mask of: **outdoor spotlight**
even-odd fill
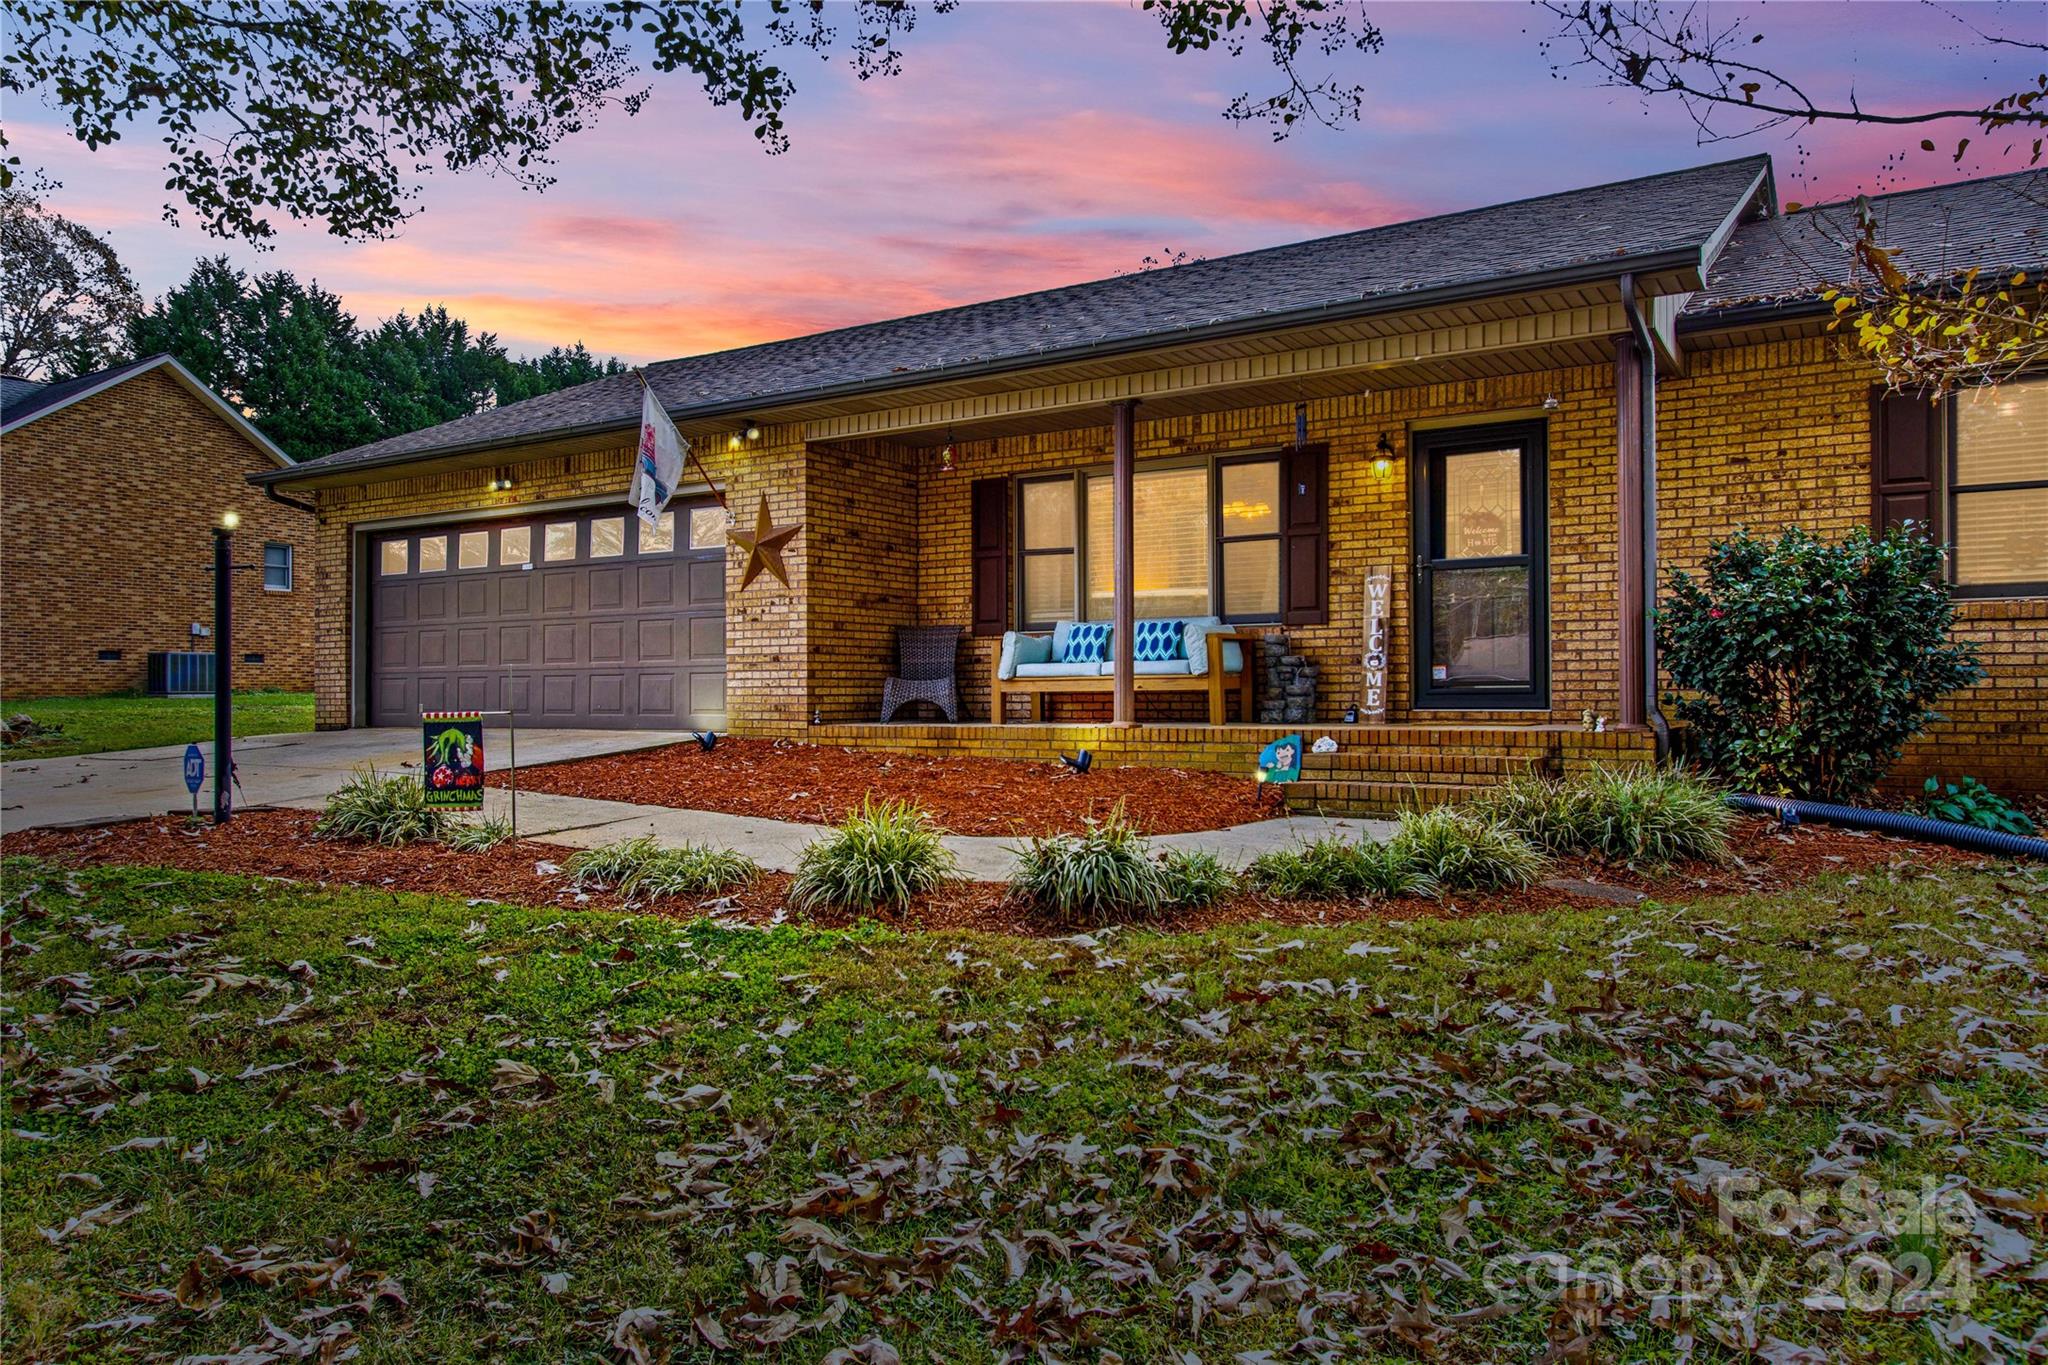
[[[234,531],[239,525],[240,518],[237,511],[231,509],[223,512],[220,519],[221,527],[228,531]]]
[[[1554,393],[1547,393],[1542,402],[1542,406],[1545,411],[1558,411],[1561,407],[1561,399]]]
[[[761,427],[755,419],[748,418],[743,420],[743,436],[746,441],[751,442],[759,440],[762,434]]]
[[[1063,754],[1056,754],[1060,764],[1078,774],[1086,774],[1092,765],[1093,756],[1091,751],[1083,749],[1078,751],[1071,758]]]
[[[695,736],[702,752],[709,753],[714,750],[717,739],[716,733],[711,731],[698,732]]]

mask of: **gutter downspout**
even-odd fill
[[[1671,728],[1659,705],[1655,609],[1658,582],[1656,462],[1656,393],[1657,365],[1654,341],[1637,301],[1634,272],[1624,272],[1619,279],[1622,304],[1641,356],[1640,409],[1641,510],[1639,519],[1644,611],[1640,627],[1643,633],[1643,709],[1654,736],[1654,754],[1659,764],[1669,756]]]
[[[275,484],[260,484],[267,499],[310,515],[317,515],[317,508],[312,504],[291,498],[278,492]]]

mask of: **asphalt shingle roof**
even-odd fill
[[[1945,279],[1973,266],[2000,273],[2048,268],[2048,169],[1872,197],[1880,245],[1900,248],[1899,264],[1910,276],[1930,280]],[[1696,323],[1757,306],[1794,306],[1817,301],[1821,288],[1850,283],[1853,258],[1849,246],[1857,232],[1854,203],[1846,201],[1741,225],[1711,267],[1705,287],[1687,303],[1688,320]]]
[[[0,425],[11,426],[20,421],[62,404],[76,394],[155,363],[162,356],[154,355],[102,369],[71,379],[49,384],[38,384],[11,376],[0,387]]]
[[[1094,347],[1106,350],[1165,341],[1191,329],[1256,321],[1265,316],[1356,305],[1434,290],[1476,286],[1583,266],[1699,249],[1739,206],[1770,160],[1751,157],[928,313],[651,365],[645,371],[660,400],[678,417],[839,387],[917,382],[951,369]],[[629,374],[599,380],[306,462],[295,474],[635,423],[641,399],[639,380]]]

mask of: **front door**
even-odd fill
[[[1424,432],[1415,440],[1416,704],[1417,708],[1544,709],[1548,706],[1547,580],[1545,430],[1541,422]]]

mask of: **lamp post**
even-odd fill
[[[213,554],[214,600],[213,631],[215,648],[213,818],[216,825],[228,823],[232,816],[231,784],[233,779],[232,712],[232,536],[239,523],[239,515],[230,509],[222,514],[219,525],[213,528]]]

